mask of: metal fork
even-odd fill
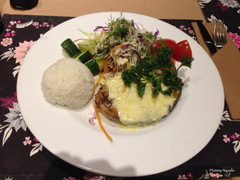
[[[224,25],[224,23],[219,21],[220,22],[216,22],[214,25],[214,32],[213,37],[214,43],[217,48],[222,48],[226,43],[227,42],[226,37]]]

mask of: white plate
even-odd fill
[[[90,171],[107,175],[120,176],[137,176],[148,175],[165,171],[175,167],[187,161],[201,151],[209,142],[217,130],[223,110],[224,98],[222,83],[218,72],[212,61],[203,49],[199,46],[197,42],[178,29],[164,22],[154,18],[142,15],[130,13],[122,13],[125,17],[143,25],[147,30],[155,32],[158,28],[161,37],[174,39],[177,41],[187,39],[190,43],[195,60],[192,65],[192,69],[185,69],[180,72],[180,76],[184,79],[185,83],[181,97],[177,105],[171,114],[164,120],[152,127],[132,131],[128,131],[120,128],[103,119],[103,124],[107,131],[113,137],[113,143],[109,142],[100,129],[97,122],[95,126],[91,125],[88,121],[94,111],[91,103],[83,111],[74,111],[52,105],[45,101],[41,89],[41,81],[43,73],[48,67],[59,59],[63,57],[61,46],[61,42],[67,38],[76,39],[80,37],[85,37],[78,29],[92,32],[97,25],[106,25],[110,17],[119,17],[121,12],[104,12],[102,13],[90,14],[72,19],[57,26],[48,32],[38,40],[30,50],[25,58],[20,71],[17,84],[17,90],[18,100],[23,117],[31,131],[47,149],[55,155],[69,163],[83,169]]]

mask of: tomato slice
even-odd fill
[[[173,51],[172,58],[173,58],[178,61],[181,61],[183,57],[184,56],[188,57],[186,58],[192,57],[192,52],[189,44],[187,40],[184,40],[179,42],[174,46]]]
[[[170,39],[162,39],[164,43],[165,43],[173,50],[172,59],[171,57],[172,62],[177,61],[182,61],[183,56],[186,56],[187,58],[192,57],[192,52],[188,41],[186,40],[181,41],[177,43],[174,40]],[[162,47],[162,45],[161,40],[155,40],[150,47],[150,50],[153,55],[155,55],[158,49],[158,48]]]
[[[176,43],[177,42],[171,39],[163,39],[164,42],[172,49],[175,47]]]
[[[162,47],[161,42],[160,44],[161,40],[156,40],[155,40],[150,47],[150,50],[153,55],[155,55],[157,50],[158,50],[158,48]],[[162,39],[163,42],[165,43],[172,49],[175,47],[176,43],[174,40],[168,39]]]
[[[176,45],[176,41],[175,41],[171,39],[163,39],[164,42],[173,50],[174,49]],[[171,58],[171,60],[175,65],[175,59],[173,58]]]

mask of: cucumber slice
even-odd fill
[[[98,74],[99,74],[100,70],[97,62],[95,61],[97,60],[92,59],[91,60],[85,63],[85,65],[89,68],[93,75],[94,76]]]
[[[69,38],[65,40],[61,43],[61,45],[62,47],[69,56],[74,58],[78,56],[80,53],[81,55],[81,52],[74,42]]]
[[[102,71],[104,69],[104,65],[105,61],[102,59],[96,59],[96,61],[98,65],[100,71]]]
[[[88,51],[92,54],[91,55],[95,54],[94,47],[95,49],[96,43],[94,42],[82,42],[77,44],[79,49],[81,50],[79,51],[85,52],[83,51]]]
[[[79,60],[83,63],[85,63],[90,60],[92,55],[91,54],[89,51],[86,51],[82,53],[76,58]]]

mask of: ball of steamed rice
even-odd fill
[[[66,59],[61,59],[52,65],[44,72],[41,83],[42,91],[47,101],[52,102],[50,103],[66,106],[72,109],[76,109],[81,108],[89,102],[93,96],[94,92],[94,78],[91,72],[85,65],[78,61],[74,59],[70,58],[64,58]]]

